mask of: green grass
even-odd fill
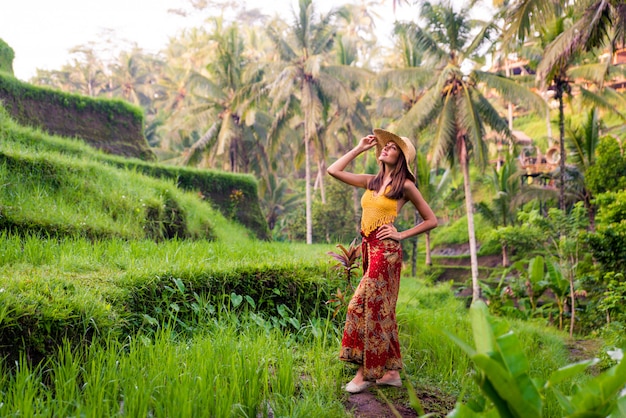
[[[287,313],[287,326],[281,325],[281,317],[250,311],[244,312],[224,307],[216,312],[198,311],[193,334],[172,332],[171,324],[164,323],[154,332],[142,332],[120,339],[105,336],[95,339],[90,346],[61,345],[55,354],[39,365],[33,365],[23,359],[16,368],[4,362],[0,380],[0,393],[4,394],[0,410],[1,416],[203,416],[268,416],[270,409],[275,416],[306,417],[310,416],[331,417],[349,416],[342,403],[347,396],[340,387],[352,378],[354,367],[337,360],[343,319],[331,320],[329,311],[320,311],[317,316],[302,320]],[[449,285],[427,285],[415,278],[403,277],[398,305],[398,320],[405,367],[403,376],[422,391],[438,392],[448,400],[476,394],[470,361],[446,334],[452,334],[472,344],[472,339],[466,308],[453,296]],[[531,375],[543,378],[551,371],[569,362],[563,335],[540,324],[516,322],[512,326],[519,335],[531,364]],[[391,392],[398,402],[407,403],[406,392]],[[558,411],[553,400],[547,399],[546,409]],[[308,248],[301,249],[303,253],[316,254]],[[288,321],[298,321],[296,326],[290,326]]]
[[[347,397],[341,386],[351,379],[356,367],[337,360],[344,318],[334,317],[326,302],[341,283],[327,251],[336,251],[335,246],[258,242],[247,229],[230,220],[194,193],[181,191],[173,181],[157,180],[124,166],[76,141],[69,141],[17,126],[0,111],[0,227],[0,240],[0,416],[198,416],[235,417],[243,416],[336,417],[350,416],[343,404]],[[449,338],[449,333],[471,344],[472,336],[464,300],[455,297],[450,284],[431,284],[429,277],[408,278],[406,266],[397,309],[405,377],[424,392],[440,394],[443,403],[477,394],[471,363],[463,351]],[[510,322],[523,343],[534,376],[543,378],[556,368],[568,364],[567,337],[537,322]],[[434,247],[468,242],[465,218],[433,232]],[[546,399],[546,416],[558,416],[555,399]],[[408,403],[406,391],[384,390],[401,402]],[[477,215],[478,234],[489,230]]]
[[[344,416],[334,385],[329,383],[340,371],[338,365],[328,367],[328,341],[324,342],[310,334],[305,343],[300,344],[305,350],[295,350],[294,336],[259,327],[252,319],[232,317],[210,323],[193,339],[183,340],[168,332],[159,333],[150,338],[138,336],[123,343],[108,341],[105,345],[95,344],[84,350],[75,350],[67,346],[62,347],[55,358],[38,367],[30,367],[23,361],[13,373],[5,370],[0,385],[0,392],[6,394],[0,408],[1,416],[92,416],[96,417],[135,416],[162,416],[177,417],[210,416],[218,417],[267,416],[271,410],[276,416],[307,417],[314,416],[327,417]]]

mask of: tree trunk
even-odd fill
[[[430,231],[425,232],[425,264],[428,266],[432,266],[431,244],[430,235]]]
[[[507,108],[508,112],[507,111],[509,129],[512,131],[513,129],[513,107],[512,102],[509,101],[508,104]],[[505,74],[507,78],[510,78],[511,74],[508,56],[505,55]],[[509,153],[511,153],[513,149],[513,144],[509,142]]]
[[[312,212],[311,208],[312,204],[310,158],[311,160],[310,151],[310,142],[308,120],[307,116],[305,115],[304,133],[305,151],[305,180],[306,202],[305,206],[306,218],[306,244],[312,244]]]
[[[550,108],[549,103],[547,107],[546,105],[546,121],[547,131],[548,143],[548,147],[551,147],[553,143],[552,133],[552,129],[550,115]]]
[[[502,266],[504,267],[509,267],[508,248],[506,244],[502,246]]]
[[[413,249],[411,259],[412,273],[412,277],[416,277],[417,273],[417,263],[418,241],[418,237],[416,236],[411,239],[411,241],[413,244]],[[420,220],[421,219],[418,211],[416,209],[414,212],[414,224],[417,224]]]
[[[411,239],[412,245],[411,263],[411,267],[412,277],[416,277],[417,275],[417,259],[418,241],[417,236]]]
[[[571,339],[573,336],[574,327],[575,323],[575,302],[574,281],[573,275],[571,272],[569,275],[570,288],[571,304],[571,309],[570,326],[569,335]]]
[[[475,302],[481,298],[481,290],[479,285],[478,276],[477,248],[476,243],[474,222],[473,213],[473,204],[470,183],[470,178],[467,153],[465,139],[463,139],[461,145],[462,148],[460,158],[459,158],[464,180],[464,185],[467,221],[468,225],[468,232],[470,252],[470,258],[472,281],[472,302]]]
[[[323,173],[326,173],[325,161],[321,160],[318,163],[318,173],[317,177],[318,179],[316,182],[317,188],[318,186],[320,190],[321,202],[322,204],[326,204],[325,193],[324,180]]]
[[[557,85],[557,95],[559,103],[559,144],[560,158],[559,165],[560,169],[559,178],[560,183],[559,198],[559,206],[560,210],[565,211],[565,162],[564,125],[564,112],[563,93],[563,89],[560,81]]]

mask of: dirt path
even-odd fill
[[[391,409],[386,403],[382,402],[370,391],[366,391],[361,393],[350,395],[345,404],[347,410],[351,410],[356,418],[395,418],[395,416]],[[399,413],[401,417],[418,417],[417,413],[411,409],[403,405],[394,404],[394,406]]]
[[[410,406],[406,388],[389,388],[381,389],[374,387],[361,393],[349,395],[344,404],[347,410],[351,411],[356,418],[395,418],[398,416],[404,418],[410,418],[419,416]],[[454,399],[436,390],[415,389],[425,414],[432,413],[434,417],[445,417],[454,407],[455,403]],[[399,415],[396,415],[392,409],[385,400],[386,397],[393,407]]]

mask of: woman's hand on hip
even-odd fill
[[[384,239],[390,239],[398,241],[401,241],[402,237],[401,238],[401,233],[397,231],[396,227],[392,224],[388,224],[380,227],[377,232],[376,237],[381,240]]]

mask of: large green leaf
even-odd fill
[[[544,262],[544,258],[541,256],[537,256],[530,261],[529,266],[529,278],[532,284],[536,284],[542,281],[545,275],[544,270],[545,263]]]
[[[487,375],[483,372],[476,376],[476,381],[483,393],[493,404],[498,412],[498,417],[505,418],[514,417],[516,416],[512,413],[506,400],[502,398]]]
[[[499,336],[496,341],[500,355],[504,364],[513,377],[521,376],[528,372],[528,361],[521,344],[516,334],[512,332]]]
[[[497,393],[499,398],[505,401],[513,417],[540,417],[542,404],[541,396],[528,376],[523,375],[516,378],[511,375],[501,363],[483,354],[478,354],[472,358],[477,367],[481,369],[488,377]]]
[[[600,360],[597,359],[590,359],[567,365],[559,369],[552,373],[550,377],[546,383],[545,388],[550,388],[555,386],[564,381],[572,378],[575,376],[580,374],[589,367],[595,364]]]
[[[617,397],[626,385],[626,362],[623,358],[617,365],[597,376],[580,387],[578,393],[572,397],[572,405],[576,408],[577,412],[600,412],[605,414],[603,416],[608,415],[616,403]]]
[[[625,395],[620,398],[619,399],[609,418],[621,418],[626,417],[626,395]]]
[[[474,411],[466,405],[459,403],[457,403],[452,411],[448,413],[447,418],[477,418],[492,417],[497,418],[499,416],[495,410],[493,410],[495,413],[488,414],[484,412],[476,412]]]
[[[494,353],[496,350],[495,337],[489,319],[489,315],[487,305],[482,301],[479,300],[471,304],[470,311],[470,318],[472,326],[476,351],[481,354],[485,354]]]

